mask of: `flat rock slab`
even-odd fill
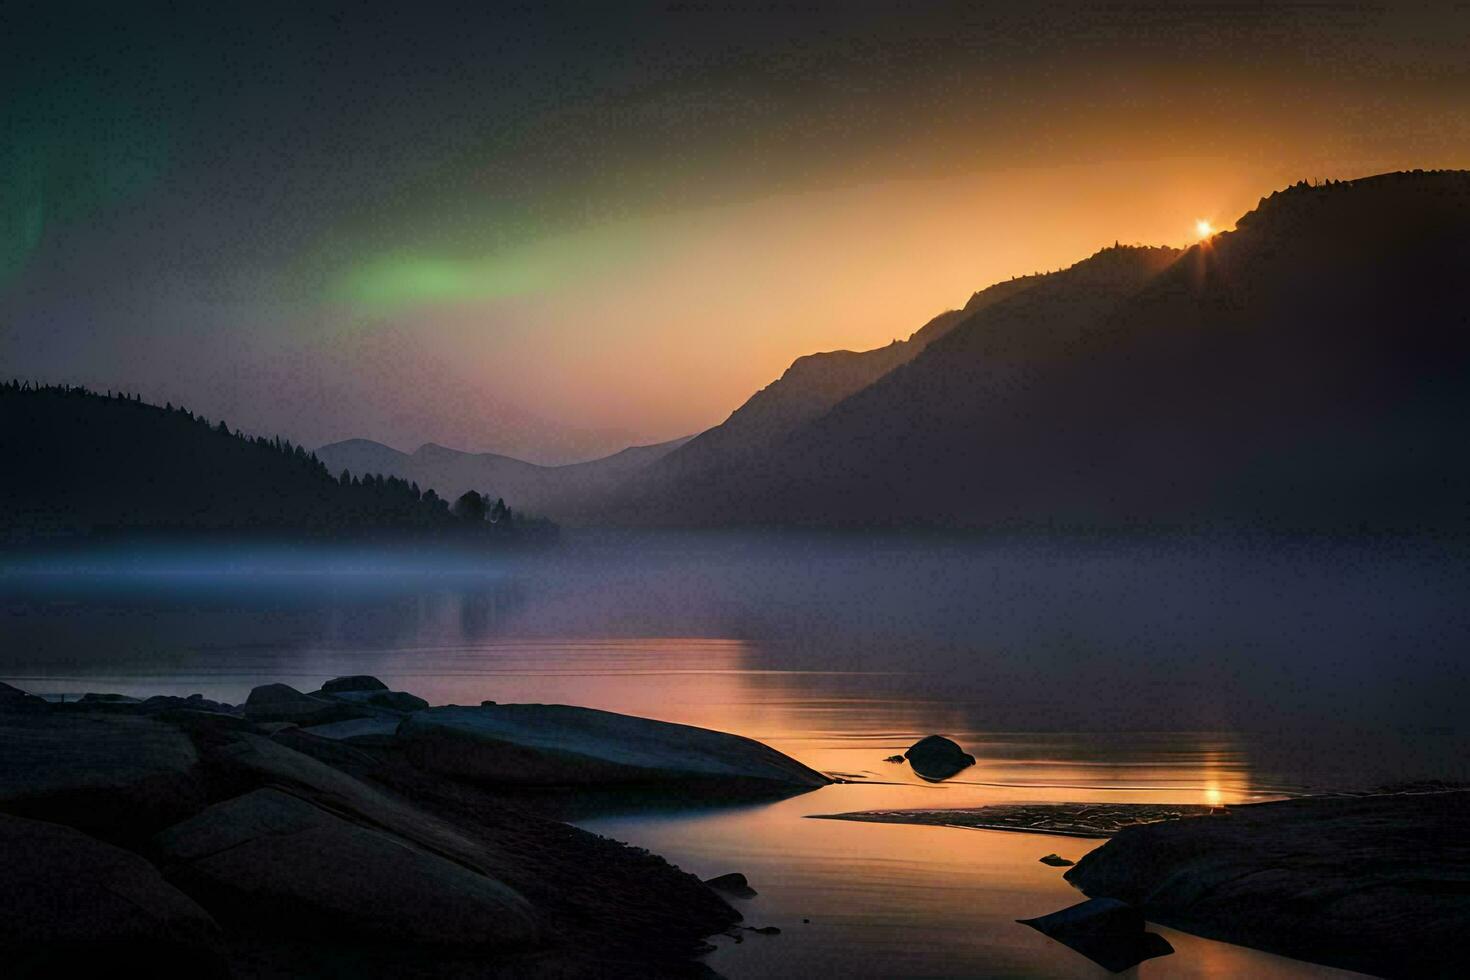
[[[324,725],[318,725],[299,728],[300,732],[336,741],[360,741],[366,744],[390,744],[395,738],[401,718],[385,716],[342,721]]]
[[[830,779],[764,744],[741,736],[586,708],[557,705],[527,704],[434,708],[408,716],[398,730],[398,737],[414,763],[441,774],[503,784],[536,785],[573,785],[678,783],[728,789],[762,787],[792,791],[828,785]]]
[[[865,822],[911,824],[1025,832],[1086,838],[1108,838],[1126,827],[1192,816],[1206,816],[1219,809],[1200,805],[1158,804],[1063,803],[1059,804],[1002,804],[971,808],[876,810],[810,816],[817,819],[835,819]]]
[[[1232,807],[1222,816],[1172,821],[1124,829],[1065,874],[1088,895],[1114,898],[1139,906],[1150,920],[1213,938],[1330,965],[1388,977],[1464,976],[1470,961],[1464,944],[1470,925],[1470,790],[1449,792],[1348,797],[1320,797]]]
[[[189,737],[177,728],[152,718],[114,713],[88,713],[55,710],[42,713],[0,714],[0,809],[20,815],[62,823],[114,840],[136,833],[149,833],[200,808],[205,800],[195,775],[199,757]]]
[[[168,964],[187,963],[190,976],[222,976],[224,968],[219,927],[206,911],[168,882],[142,857],[58,824],[0,815],[0,867],[5,881],[0,889],[0,941],[6,976],[65,976],[104,967],[111,972],[124,963],[150,963],[150,972],[178,975]]]
[[[244,716],[254,722],[290,722],[303,725],[321,724],[367,716],[372,713],[346,701],[328,697],[318,697],[303,693],[287,685],[278,683],[258,686],[251,691],[244,706]]]
[[[352,822],[303,799],[274,788],[263,788],[213,806],[158,835],[154,842],[176,880],[228,917],[250,918],[288,932],[372,942],[502,949],[529,946],[540,936],[535,915],[523,898],[508,886],[381,829]]]

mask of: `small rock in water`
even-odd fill
[[[779,935],[781,931],[780,927],[770,926],[762,927],[747,927],[748,931],[763,935]]]
[[[1068,946],[1112,972],[1121,972],[1149,959],[1174,953],[1173,947],[1162,936],[1144,931],[1145,925],[1142,913],[1131,905],[1112,899],[1100,898],[1089,900],[1039,918],[1016,920]]]
[[[944,736],[931,735],[915,743],[904,754],[915,772],[923,778],[936,781],[949,778],[975,763],[974,756],[964,752],[958,744]]]
[[[732,872],[705,880],[705,884],[712,889],[735,897],[746,898],[756,897],[757,893],[749,884],[745,876],[737,872]]]
[[[887,763],[900,764],[905,761],[905,756],[902,754],[896,754],[885,758],[883,761]]]
[[[1065,867],[1074,865],[1074,861],[1061,857],[1055,853],[1051,853],[1039,859],[1040,863],[1055,867]]]

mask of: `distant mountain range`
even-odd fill
[[[409,454],[367,439],[352,439],[320,447],[315,453],[334,474],[346,469],[354,474],[379,473],[410,481],[452,499],[471,489],[503,498],[521,512],[540,515],[581,513],[592,501],[601,501],[655,461],[689,441],[687,437],[653,445],[631,447],[603,458],[557,466],[544,466],[493,453],[467,453],[428,443]]]

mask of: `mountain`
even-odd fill
[[[556,466],[543,466],[499,454],[462,452],[430,443],[408,454],[370,440],[353,439],[320,447],[316,453],[331,472],[381,473],[417,483],[422,488],[433,488],[442,496],[453,499],[471,488],[512,502],[519,511],[560,519],[580,513],[589,501],[601,499],[655,461],[685,444],[688,437],[653,445],[629,447],[604,458]]]
[[[1470,398],[1463,383],[1470,356],[1470,173],[1413,172],[1277,191],[1225,232],[1180,253],[1113,247],[967,316],[912,358],[758,452],[721,456],[692,467],[653,465],[639,487],[608,502],[607,518],[641,523],[1123,528],[1215,526],[1416,530],[1463,524],[1470,472],[1464,452]]]
[[[75,387],[39,387],[14,382],[0,385],[0,440],[6,464],[0,470],[0,543],[23,544],[130,533],[330,538],[392,535],[462,541],[503,540],[552,530],[542,522],[516,520],[472,521],[453,515],[446,501],[398,479],[369,476],[342,480],[328,472],[319,459],[287,441],[246,436],[177,407],[145,404],[135,396],[103,395]]]
[[[896,340],[884,347],[861,352],[843,350],[807,355],[797,359],[779,379],[755,393],[722,424],[697,435],[670,457],[666,466],[690,470],[711,464],[730,454],[742,454],[767,448],[801,426],[821,416],[837,404],[912,358],[973,314],[1048,278],[1042,274],[1004,281],[974,294],[963,308],[939,314],[905,340]]]

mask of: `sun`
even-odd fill
[[[1214,234],[1214,229],[1210,221],[1203,219],[1199,219],[1194,223],[1198,238],[1202,239],[1206,239],[1210,237]]]

